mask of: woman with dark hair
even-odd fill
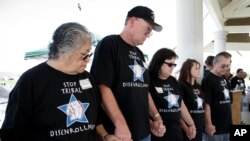
[[[202,135],[205,127],[205,107],[204,94],[202,90],[201,91],[201,86],[197,83],[196,79],[199,78],[200,74],[200,68],[201,66],[199,62],[193,59],[187,59],[183,64],[181,68],[179,78],[178,80],[181,88],[184,95],[183,96],[184,103],[185,103],[189,112],[193,119],[196,126],[197,135],[196,136],[192,141],[202,141]],[[187,124],[183,121],[181,121],[183,130],[188,133],[188,128]],[[189,141],[189,137],[185,134],[184,133],[184,139]]]
[[[190,132],[189,136],[191,138],[195,137],[196,129],[193,121],[183,101],[182,96],[181,90],[179,86],[177,81],[171,74],[173,70],[176,66],[175,61],[178,57],[176,53],[171,50],[166,48],[162,48],[157,51],[154,55],[149,65],[150,85],[150,89],[149,90],[151,94],[155,104],[162,118],[163,122],[167,129],[167,130],[163,137],[157,137],[152,134],[152,141],[164,141],[168,140],[172,141],[174,140],[179,141],[183,140],[181,127],[180,124],[180,119],[183,119],[189,126]]]

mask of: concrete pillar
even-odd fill
[[[176,51],[179,57],[177,61],[178,65],[179,68],[187,58],[194,59],[195,59],[201,63],[201,70],[204,70],[202,69],[203,63],[203,1],[201,0],[177,0],[176,3],[176,10],[177,16],[176,14],[177,22],[177,51]],[[203,76],[203,71],[201,71],[201,76]]]
[[[223,51],[226,51],[226,41],[228,32],[226,31],[221,30],[223,31],[218,31],[214,32],[214,51],[215,55]]]

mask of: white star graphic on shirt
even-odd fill
[[[196,95],[197,109],[201,109],[199,108],[203,109],[203,99],[199,97]]]
[[[174,94],[169,91],[168,92],[168,96],[165,96],[164,99],[166,99],[168,102],[168,107],[169,109],[173,107],[174,106],[179,107],[179,103],[178,102],[179,96]]]
[[[145,68],[141,67],[142,66],[138,64],[136,60],[134,60],[134,65],[129,65],[129,66],[134,73],[133,80],[133,81],[140,80],[142,82],[144,82],[143,75],[144,71],[145,73]]]
[[[224,93],[225,100],[229,100],[230,98],[229,94],[229,90],[228,89],[224,87],[223,93]]]
[[[76,99],[76,97],[72,94],[70,98],[69,103],[62,105],[56,108],[58,108],[59,109],[67,115],[67,123],[66,123],[68,128],[71,124],[72,124],[76,122],[87,123],[88,123],[88,120],[85,114],[85,113],[89,106],[89,103],[83,103]]]

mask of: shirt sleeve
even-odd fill
[[[237,79],[234,77],[233,79],[232,77],[231,84],[231,88],[234,89],[235,89],[237,83]]]
[[[32,80],[29,81],[27,75],[23,75],[18,81],[13,89],[10,94],[8,104],[7,106],[5,118],[2,126],[0,135],[3,141],[6,140],[23,140],[21,139],[29,140],[29,136],[31,138],[33,133],[28,129],[31,129],[32,123],[32,109],[33,105],[32,98],[32,86],[31,84]]]
[[[204,90],[205,96],[205,100],[210,106],[211,102],[211,98],[212,92],[211,90],[214,90],[214,86],[210,84],[214,84],[213,83],[209,78],[205,77],[202,81],[201,85],[203,92]]]
[[[116,57],[115,51],[113,46],[114,46],[111,39],[107,38],[104,38],[97,46],[95,50],[94,57],[90,72],[93,76],[97,84],[104,84],[111,88],[112,85],[114,80],[115,70],[115,61],[114,61]]]

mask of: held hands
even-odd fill
[[[151,131],[154,135],[158,137],[162,137],[166,131],[166,128],[164,124],[163,126],[163,121],[159,120],[155,120],[157,121],[151,121],[150,123],[150,127]]]
[[[115,131],[115,136],[119,139],[121,139],[116,141],[118,141],[122,140],[123,141],[132,141],[132,139],[130,131],[126,123],[121,124],[123,123],[119,124],[120,125],[116,126]],[[113,140],[111,141],[115,141],[117,140]]]
[[[205,132],[209,135],[213,135],[216,131],[215,126],[212,124],[206,124],[205,127]]]
[[[108,134],[106,134],[106,135],[102,137],[102,141],[121,141],[123,140],[114,135]]]
[[[196,128],[194,124],[191,125],[190,124],[186,130],[185,129],[186,134],[189,139],[190,140],[194,138],[195,138],[196,134]]]

